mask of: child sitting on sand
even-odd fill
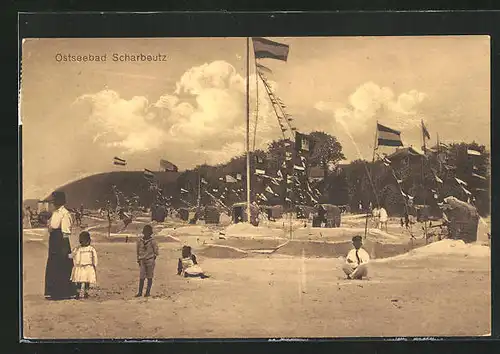
[[[205,275],[203,271],[197,262],[196,256],[193,254],[190,246],[183,246],[182,251],[182,258],[179,258],[178,262],[177,273],[178,275],[182,275],[185,277],[194,277],[207,278],[210,276]]]
[[[358,235],[352,238],[352,242],[354,247],[348,254],[346,258],[346,262],[342,268],[346,275],[348,279],[361,279],[368,274],[367,264],[370,258],[368,253],[362,248],[362,237]]]
[[[89,232],[84,231],[79,234],[79,241],[80,245],[72,251],[72,256],[74,264],[71,276],[71,281],[77,285],[78,291],[76,298],[80,299],[80,292],[84,292],[83,297],[88,298],[88,292],[91,284],[96,285],[97,252],[91,244],[91,238]]]

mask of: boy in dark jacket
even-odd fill
[[[153,230],[151,225],[145,225],[143,229],[143,236],[137,239],[137,261],[140,267],[140,272],[139,289],[136,297],[142,296],[144,281],[147,277],[147,286],[145,295],[146,297],[150,296],[150,292],[152,285],[156,258],[159,254],[158,249],[158,245],[156,241],[153,237]]]

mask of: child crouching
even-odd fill
[[[195,255],[193,254],[190,246],[183,246],[182,251],[182,257],[178,261],[177,274],[186,277],[191,277],[208,278],[209,276],[204,273],[200,266],[199,266]]]

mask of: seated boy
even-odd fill
[[[362,247],[362,236],[353,236],[352,241],[354,248],[347,254],[346,261],[342,268],[346,275],[348,279],[361,279],[367,276],[368,272],[367,265],[370,259],[369,255]]]

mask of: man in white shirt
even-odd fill
[[[369,255],[362,247],[362,236],[353,236],[352,241],[354,248],[347,254],[346,261],[342,268],[346,275],[348,279],[361,279],[367,276],[368,272],[367,265],[370,259]]]

